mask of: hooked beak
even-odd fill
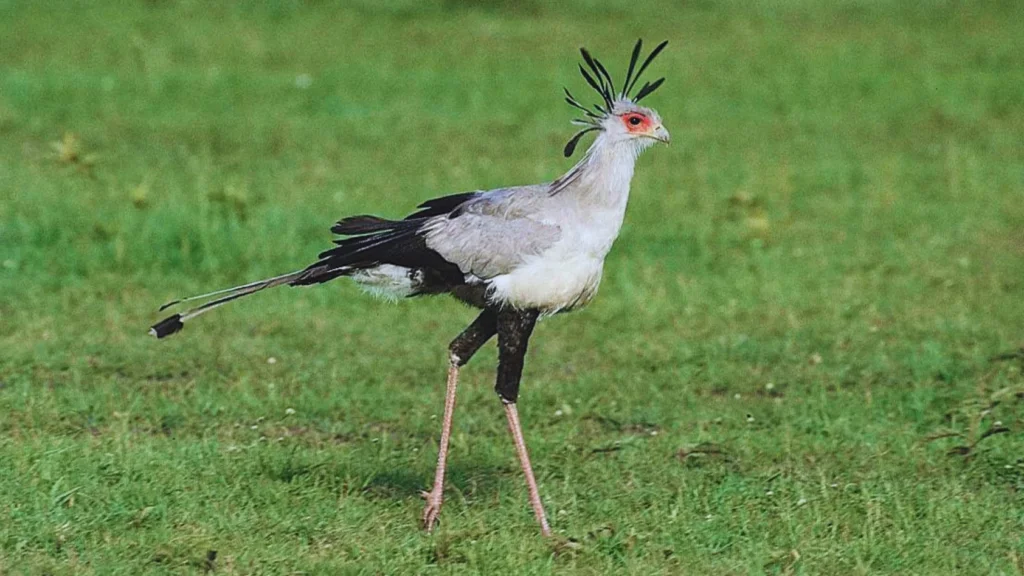
[[[660,142],[668,144],[671,138],[669,132],[665,129],[663,125],[659,124],[653,132],[651,137],[656,140]]]

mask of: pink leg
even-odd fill
[[[530,502],[537,520],[541,528],[542,535],[550,537],[551,533],[539,494],[538,487],[533,473],[523,435],[515,403],[505,401],[504,406],[510,430],[514,440],[516,451],[526,478]]]
[[[455,403],[459,367],[453,355],[449,368],[447,382],[445,403],[437,464],[434,483],[432,491],[421,493],[427,502],[423,512],[422,519],[425,528],[429,533],[436,524],[443,502],[443,492],[447,458]]]

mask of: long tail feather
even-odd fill
[[[188,310],[168,317],[153,325],[150,330],[150,334],[160,339],[180,331],[184,326],[185,322],[207,312],[239,298],[250,295],[268,288],[290,283],[302,276],[305,271],[297,271],[291,273],[235,287],[173,301],[160,307],[161,312],[169,307],[180,303],[218,296],[220,297]]]
[[[174,300],[166,303],[161,306],[158,311],[163,311],[171,307],[182,303],[209,298],[223,294],[233,293],[279,280],[292,277],[297,273],[291,273],[238,286],[219,290],[207,293]]]

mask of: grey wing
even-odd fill
[[[534,193],[533,187],[497,190],[466,203],[456,214],[434,218],[422,228],[427,246],[458,267],[465,274],[471,274],[482,279],[489,279],[512,271],[531,257],[542,253],[556,243],[562,234],[558,225],[538,219],[544,214],[544,196]]]

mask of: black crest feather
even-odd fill
[[[625,97],[628,88],[634,72],[636,63],[642,48],[642,39],[638,39],[632,53],[629,66],[620,95],[621,97]]]
[[[601,95],[606,106],[606,110],[598,109],[606,113],[610,112],[612,106],[612,102],[605,89],[602,82],[600,85],[583,67],[582,65],[579,65],[579,69],[581,73],[590,86]]]
[[[565,157],[571,157],[573,154],[578,143],[582,137],[589,132],[599,130],[601,129],[595,126],[595,127],[586,128],[573,136],[566,145],[564,149],[564,153]]]
[[[652,83],[645,83],[638,93],[633,97],[633,102],[639,102],[643,98],[651,93],[655,90],[664,82],[665,78],[661,78]]]
[[[631,79],[631,82],[625,87],[623,95],[628,97],[628,93],[632,91],[633,88],[647,67],[654,59],[667,45],[668,41],[666,40],[659,44],[647,57],[637,71],[635,76]]]
[[[601,130],[600,121],[612,113],[616,98],[628,99],[635,103],[649,95],[664,83],[665,77],[652,82],[645,82],[634,96],[629,96],[638,83],[643,72],[668,44],[667,40],[657,45],[637,67],[643,48],[642,39],[638,39],[632,51],[629,66],[620,92],[615,95],[615,83],[606,67],[585,48],[579,49],[585,64],[579,64],[578,69],[588,84],[601,97],[602,103],[593,105],[593,112],[570,93],[568,89],[564,89],[566,103],[584,113],[584,118],[572,122],[588,127],[574,135],[566,145],[564,151],[566,158],[573,154],[582,136],[591,131]]]

